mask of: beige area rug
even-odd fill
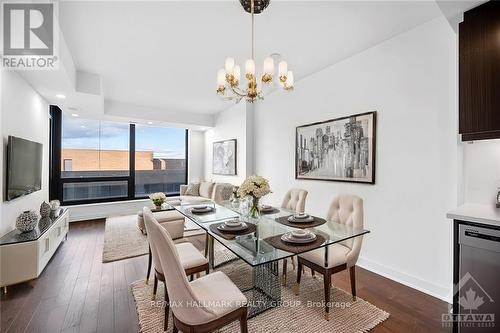
[[[314,279],[308,273],[303,276],[301,284],[301,292],[299,296],[295,296],[291,288],[291,283],[287,286],[282,288],[282,299],[284,306],[271,309],[249,320],[248,324],[249,332],[315,332],[340,332],[344,333],[367,332],[389,317],[388,313],[365,301],[358,297],[356,301],[352,301],[352,296],[341,289],[332,288],[331,293],[332,306],[330,321],[326,321],[323,316],[324,311],[321,303],[324,297],[323,288],[323,282],[321,277]],[[164,309],[162,305],[164,300],[163,284],[159,283],[156,301],[152,301],[152,284],[146,285],[142,279],[130,285],[136,303],[141,333],[150,333],[163,332]],[[252,275],[250,267],[241,261],[236,262],[223,266],[220,270],[227,274],[239,287],[248,286]],[[235,322],[220,330],[220,332],[240,332],[239,323]],[[288,281],[295,280],[295,272],[288,272]],[[168,332],[172,332],[172,314],[169,318]]]
[[[111,217],[106,219],[102,260],[105,263],[148,254],[148,248],[147,237],[141,233],[137,226],[137,215],[129,215],[125,216],[121,216]],[[189,237],[205,233],[196,224],[186,219],[184,237]]]

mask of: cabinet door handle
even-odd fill
[[[47,236],[47,238],[45,238],[45,252],[48,252],[50,249],[50,240]]]

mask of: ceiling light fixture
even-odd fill
[[[152,121],[148,121],[149,126],[150,125],[154,123]]]
[[[74,117],[79,117],[79,114],[75,113],[70,114]]]
[[[238,104],[243,98],[252,103],[256,100],[263,99],[262,92],[257,82],[257,77],[255,69],[254,46],[254,14],[260,14],[269,4],[271,0],[240,0],[240,2],[246,12],[250,12],[252,21],[251,28],[251,58],[245,61],[245,77],[247,81],[247,88],[240,87],[240,81],[241,71],[240,66],[235,65],[235,59],[230,57],[225,60],[225,69],[220,69],[217,73],[217,93],[225,100],[235,100]],[[278,64],[278,72],[279,84],[283,90],[288,91],[293,90],[294,81],[293,72],[288,70],[288,66],[286,61],[280,61]],[[261,81],[263,85],[272,85],[274,77],[274,60],[271,56],[264,59],[263,68],[263,72],[261,76]]]
[[[64,99],[67,97],[65,95],[61,94],[56,94],[56,97],[60,99]]]

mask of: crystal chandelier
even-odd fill
[[[236,65],[234,58],[228,57],[225,62],[225,68],[218,71],[217,76],[217,94],[221,96],[224,100],[235,100],[238,104],[243,98],[252,103],[257,100],[263,99],[263,94],[257,82],[257,77],[255,69],[254,46],[254,14],[260,14],[269,4],[270,0],[239,0],[245,10],[251,14],[252,27],[251,48],[251,58],[245,61],[245,77],[247,82],[246,86],[240,86],[240,81],[241,71],[240,66]],[[294,79],[292,71],[289,71],[286,61],[280,61],[278,65],[278,82],[281,88],[286,91],[293,90]],[[263,68],[263,72],[260,78],[262,85],[272,86],[274,78],[274,60],[271,56],[264,59]]]

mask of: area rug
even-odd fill
[[[141,233],[137,226],[137,215],[128,215],[124,216],[119,216],[111,217],[106,219],[102,260],[103,263],[110,262],[143,255],[148,254],[148,248],[147,237]],[[186,238],[202,234],[204,231],[199,228],[196,224],[186,219],[184,237]]]
[[[248,332],[315,332],[337,332],[348,333],[367,332],[388,318],[390,314],[365,301],[358,297],[356,301],[352,301],[352,296],[340,288],[332,288],[331,293],[332,308],[330,310],[330,320],[326,321],[323,316],[324,312],[322,304],[323,296],[323,282],[321,277],[313,279],[309,273],[304,275],[301,283],[300,296],[295,296],[290,286],[282,288],[282,306],[274,308],[248,320]],[[163,332],[164,308],[162,307],[163,301],[163,284],[159,284],[156,300],[152,302],[152,286],[145,284],[143,279],[130,285],[135,299],[141,333],[150,333]],[[241,288],[250,284],[251,274],[250,267],[241,261],[237,261],[219,268],[225,273]],[[240,332],[239,323],[235,322],[218,331],[226,333]],[[295,272],[288,272],[288,282],[295,278]],[[172,332],[172,314],[169,318],[168,332]]]

